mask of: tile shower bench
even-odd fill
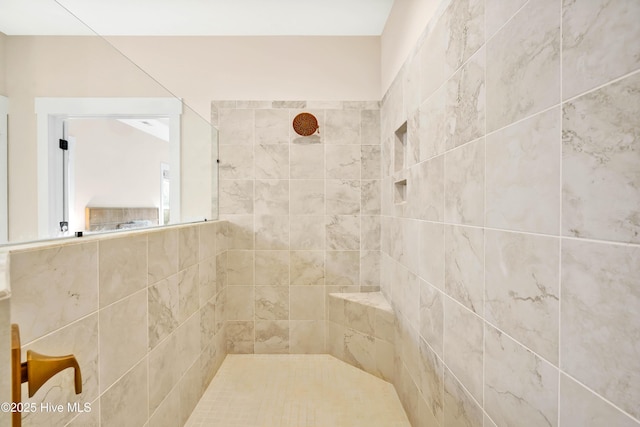
[[[393,373],[395,352],[394,347],[396,317],[392,307],[381,292],[364,292],[360,293],[330,293],[328,303],[328,348],[331,355],[349,364],[390,382]]]

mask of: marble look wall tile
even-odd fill
[[[419,227],[419,265],[418,272],[420,277],[438,289],[444,290],[445,282],[445,271],[444,267],[445,261],[445,240],[444,225],[430,222],[420,222]]]
[[[99,427],[100,419],[100,401],[101,400],[97,399],[90,403],[91,407],[91,412],[85,412],[81,413],[64,427]]]
[[[254,286],[234,286],[227,289],[225,313],[228,320],[254,320],[254,306],[253,302],[255,299]]]
[[[66,370],[48,380],[33,397],[29,398],[25,388],[22,393],[22,401],[26,403],[35,403],[39,410],[42,402],[54,405],[63,404],[65,409],[68,403],[78,402],[81,408],[86,403],[95,401],[99,394],[99,360],[98,345],[99,341],[98,314],[93,314],[75,322],[29,344],[24,339],[20,339],[23,346],[23,360],[25,360],[24,352],[29,350],[48,355],[55,355],[74,354],[78,361],[82,374],[82,381],[83,393],[79,395],[74,394],[74,376],[72,370]],[[27,427],[47,425],[66,425],[76,414],[68,411],[53,413],[45,411],[37,411],[23,415],[23,426]],[[98,410],[99,405],[94,405],[93,409]]]
[[[289,318],[292,320],[324,320],[325,310],[325,290],[323,286],[294,286],[290,288],[290,313]]]
[[[434,21],[434,25],[426,36],[422,44],[418,48],[418,53],[420,56],[420,89],[421,99],[423,102],[430,98],[433,93],[440,87],[448,77],[445,73],[445,52],[449,29],[446,20],[441,18]],[[387,104],[383,103],[383,109]],[[421,154],[423,153],[421,148]]]
[[[89,314],[98,309],[98,265],[97,242],[90,242],[22,252],[11,252],[11,321],[20,325],[22,342],[27,343]]]
[[[444,377],[444,426],[459,427],[479,427],[483,426],[483,413],[481,408],[464,387],[459,383],[451,372],[445,368]]]
[[[254,187],[254,181],[250,180],[227,180],[221,179],[219,182],[219,196],[220,202],[219,211],[220,215],[233,214],[252,214],[254,209],[253,203]]]
[[[169,338],[165,340],[150,352],[148,358],[149,372],[153,373],[149,378],[149,413],[153,413],[161,404],[177,383],[179,378],[177,366],[178,356],[178,343],[176,334],[172,334]]]
[[[174,275],[155,284],[149,287],[148,292],[148,336],[149,348],[153,348],[161,341],[174,331],[179,323],[179,308],[180,304],[178,286],[178,276]]]
[[[219,117],[219,141],[221,145],[250,145],[254,144],[254,129],[255,117],[254,110],[248,109],[234,109],[220,109],[218,113]]]
[[[289,352],[299,354],[322,354],[326,353],[325,338],[326,322],[323,320],[289,321],[289,335],[290,345]]]
[[[255,248],[259,249],[280,250],[289,249],[289,216],[279,215],[256,215],[255,220]]]
[[[443,19],[447,21],[448,33],[447,42],[445,48],[445,76],[448,76],[456,70],[484,44],[485,38],[485,8],[484,1],[480,0],[459,0],[451,3],[445,12]]]
[[[198,266],[196,265],[181,271],[178,276],[179,315],[178,319],[181,324],[183,322],[189,317],[195,313],[199,308],[199,277]]]
[[[414,52],[410,52],[403,65],[404,72],[403,75],[403,82],[402,86],[403,90],[403,98],[404,110],[407,114],[408,117],[417,109],[420,104],[420,92],[419,88],[420,82],[420,58]]]
[[[364,334],[355,330],[346,327],[345,330],[343,342],[344,348],[344,361],[350,364],[369,373],[373,373],[376,372],[375,350],[375,338],[370,335]]]
[[[485,384],[484,389],[485,409],[497,425],[540,426],[558,426],[558,369],[537,356],[492,327],[487,326],[485,332]]]
[[[419,325],[420,319],[420,279],[414,274],[403,266],[398,265],[396,274],[394,275],[397,279],[393,285],[393,299],[396,304],[394,307],[399,313],[406,317],[412,326]]]
[[[254,252],[245,250],[237,251],[232,251],[227,252],[227,283],[229,286],[242,285],[254,285],[254,274],[255,256]]]
[[[332,250],[360,250],[360,222],[358,216],[352,215],[334,215],[325,217],[326,225],[326,248]]]
[[[380,251],[368,251],[362,250],[360,253],[360,284],[362,292],[368,292],[367,288],[377,288],[375,291],[379,290],[381,280],[380,277],[381,268],[380,261]]]
[[[255,353],[265,354],[289,353],[289,321],[256,321],[255,344]]]
[[[359,268],[359,251],[326,251],[325,282],[326,286],[338,286],[343,287],[358,286],[360,273]]]
[[[351,180],[345,179],[339,180],[329,179],[325,181],[326,191],[326,214],[331,215],[351,215],[360,213],[361,195],[361,182],[358,180]]]
[[[219,173],[220,179],[226,180],[239,179],[252,179],[255,177],[254,166],[254,149],[253,145],[237,146],[239,145],[219,145],[219,156],[220,160],[219,169]]]
[[[303,286],[324,285],[324,251],[292,251],[290,253],[290,285],[295,286]]]
[[[290,180],[290,211],[291,215],[317,215],[325,212],[325,180]]]
[[[487,69],[486,73],[487,95],[487,131],[494,131],[560,102],[560,3],[555,0],[544,0],[529,3],[520,10],[487,45]]]
[[[478,138],[485,134],[485,95],[486,91],[485,82],[485,50],[481,49],[459,70],[449,80],[446,84],[446,96],[444,113],[446,118],[445,145],[447,149],[451,149]],[[476,0],[475,3],[483,3]],[[454,2],[454,4],[463,2]]]
[[[199,256],[198,249],[199,251],[199,235],[197,226],[189,226],[178,229],[178,242],[179,240],[178,253],[179,257],[178,262],[178,268],[181,270],[194,265],[198,262]]]
[[[485,142],[483,138],[449,152],[445,156],[445,208],[444,215],[445,221],[454,223],[483,226],[484,214]]]
[[[148,383],[147,360],[145,358],[121,378],[109,389],[100,397],[100,419],[101,425],[142,425],[147,422],[148,411],[140,408],[148,408]]]
[[[503,25],[508,22],[524,4],[527,3],[527,0],[514,0],[507,3],[503,2],[500,0],[486,0],[485,8],[486,32],[487,39],[491,38]]]
[[[640,172],[637,165],[640,160],[640,152],[637,148],[640,138],[637,118],[640,113],[640,73],[563,104],[563,148],[562,159],[563,180],[562,227],[564,235],[628,242],[640,243]]]
[[[289,112],[285,109],[270,109],[260,109],[255,111],[255,143],[261,145],[266,144],[289,144]],[[273,108],[280,108],[274,105]]]
[[[381,146],[379,145],[374,146],[364,145],[361,148],[361,173],[359,177],[362,179],[382,179],[381,171],[382,169],[381,162]]]
[[[326,144],[360,144],[360,128],[361,122],[360,111],[354,110],[326,110],[326,128],[324,131]],[[321,127],[321,132],[324,130]]]
[[[483,320],[454,301],[446,299],[444,304],[445,312],[444,319],[444,362],[476,400],[482,401],[483,353]]]
[[[640,12],[640,6],[637,1],[627,0],[611,2],[603,0],[585,2],[563,1],[562,19],[563,31],[563,55],[562,59],[563,73],[563,98],[567,99],[640,68],[640,48],[636,42],[640,37],[640,29],[636,22]]]
[[[109,388],[112,384],[146,355],[148,346],[147,307],[147,290],[144,289],[119,302],[102,309],[99,313],[100,325],[99,341],[100,345],[100,380],[101,392]]]
[[[201,342],[200,317],[199,314],[195,314],[183,322],[178,328],[175,333],[177,335],[178,355],[178,359],[177,364],[179,377],[183,376],[191,366],[197,362],[200,356],[202,347]]]
[[[201,379],[200,364],[195,362],[181,379],[178,385],[180,392],[180,425],[184,425],[196,406],[201,396]]]
[[[178,272],[178,249],[179,245],[177,229],[168,229],[161,231],[153,232],[148,235],[148,283],[153,284]]]
[[[640,424],[601,398],[585,388],[565,375],[561,373],[560,384],[560,426],[566,426],[577,425],[585,427],[597,427],[605,425],[609,425],[623,427],[636,427]]]
[[[288,320],[290,311],[290,288],[285,286],[255,286],[255,320]]]
[[[289,285],[290,255],[288,251],[255,251],[255,285],[284,286]]]
[[[637,338],[640,334],[640,318],[637,314],[640,310],[640,248],[569,240],[563,240],[562,249],[561,332],[561,369],[636,418],[640,417],[640,409],[637,404],[640,399],[640,357],[638,357]]]
[[[319,144],[309,145],[293,144],[290,149],[290,161],[291,173],[290,177],[293,179],[323,179],[325,174],[324,155],[324,146]]]
[[[326,228],[324,225],[324,217],[313,215],[306,216],[292,215],[290,222],[290,234],[291,232],[290,248],[297,250],[321,250],[325,248],[325,242]]]
[[[289,145],[266,145],[260,144],[255,147],[255,177],[258,179],[289,179]]]
[[[254,244],[255,235],[254,215],[224,215],[228,221],[229,228],[228,249],[234,249],[239,250],[243,249],[247,250],[256,248]]]
[[[201,223],[197,226],[199,235],[199,240],[198,245],[199,261],[209,259],[215,256],[218,252],[218,246],[224,247],[223,242],[217,240],[227,239],[222,236],[218,237],[219,231],[221,221],[213,221]]]
[[[485,318],[492,323],[552,363],[558,364],[559,302],[559,269],[560,249],[559,240],[555,238],[486,230],[486,286]]]
[[[307,102],[305,101],[273,101],[272,104],[272,108],[287,108],[285,109],[291,108],[302,109],[307,107]]]
[[[225,327],[227,319],[226,306],[226,295],[227,287],[220,292],[216,295],[214,304],[215,318],[215,323],[214,334],[220,335],[220,331],[226,332],[226,328],[224,331],[223,328]]]
[[[135,235],[120,238],[100,240],[99,245],[98,267],[99,275],[99,293],[100,307],[104,307],[147,286],[147,235]]]
[[[331,179],[359,179],[361,172],[361,147],[352,145],[327,145],[325,148],[325,156],[326,178]]]
[[[380,126],[380,109],[374,109],[372,110],[365,110],[361,111],[361,143],[364,145],[378,145],[381,143]]]
[[[216,312],[215,297],[200,308],[200,318],[201,340],[203,348],[211,346],[215,344],[216,327],[215,310]],[[231,288],[228,288],[224,291],[225,295],[225,304],[227,304],[226,295]],[[230,316],[226,313],[228,308],[229,307],[225,307],[225,317],[227,318]]]
[[[420,111],[417,105],[414,111],[412,109],[407,120],[407,132],[406,143],[404,148],[405,152],[405,161],[404,168],[410,167],[420,162],[420,149],[421,145],[420,138],[421,133],[419,129],[420,125]]]
[[[559,225],[560,195],[560,150],[561,138],[559,107],[553,109],[527,119],[488,136],[486,142],[486,225],[491,227],[549,234],[558,234]]]
[[[209,301],[218,292],[217,279],[217,272],[216,257],[212,257],[205,261],[200,262],[198,266],[199,278],[199,299],[201,307]]]
[[[419,152],[421,161],[427,160],[435,156],[443,153],[446,149],[446,125],[447,125],[445,109],[445,103],[448,87],[446,84],[440,88],[421,105],[419,111],[419,126],[418,130],[420,145]]]
[[[382,181],[378,180],[361,180],[361,214],[379,215],[381,212],[381,185]]]
[[[445,229],[445,292],[478,315],[482,315],[484,311],[484,260],[485,254],[483,229],[447,225]]]
[[[273,102],[262,100],[237,100],[235,108],[242,109],[264,109],[271,108]]]
[[[432,286],[422,280],[420,283],[420,317],[419,330],[420,334],[429,345],[432,350],[441,358],[443,357],[444,319],[444,294]]]
[[[419,339],[419,364],[418,387],[422,396],[426,402],[433,418],[441,425],[443,421],[444,377],[444,365],[424,340]]]
[[[148,424],[148,427],[174,427],[180,425],[180,401],[179,388],[174,388],[167,398],[162,402],[154,412],[150,412],[150,416]]]
[[[254,351],[254,345],[255,321],[228,321],[225,326],[226,342],[226,349],[229,354],[252,354]]]
[[[380,250],[381,225],[379,216],[363,216],[361,218],[361,249],[366,250],[375,251]]]
[[[258,215],[288,215],[289,211],[289,180],[256,180],[255,187],[254,212]]]
[[[445,181],[444,183],[445,173],[444,167],[445,163],[445,156],[439,156],[423,162],[411,169],[410,177],[411,179],[410,186],[408,190],[407,200],[410,211],[409,216],[414,218],[433,221],[442,221],[444,216]]]

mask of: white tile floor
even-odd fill
[[[389,427],[411,427],[392,385],[347,364],[329,355],[228,355],[218,372],[187,422],[186,427]]]

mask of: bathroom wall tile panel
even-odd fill
[[[289,321],[289,342],[290,340],[289,352],[293,354],[323,354],[327,353],[325,342],[326,321],[322,320],[304,320],[302,321]]]
[[[165,400],[161,402],[157,409],[153,412],[150,411],[150,416],[148,424],[148,427],[175,427],[180,425],[180,397],[179,388],[174,388]]]
[[[255,248],[261,250],[265,249],[272,250],[284,250],[289,249],[289,224],[290,220],[288,215],[256,215],[255,220]]]
[[[396,309],[409,320],[412,327],[419,325],[420,319],[420,279],[413,273],[402,266],[400,266],[400,280],[394,284],[393,297],[397,304]]]
[[[488,136],[486,140],[486,224],[491,227],[549,234],[557,234],[559,229],[560,191],[560,157],[561,145],[560,114],[558,107],[545,112],[508,127]]]
[[[361,112],[357,110],[326,110],[326,129],[320,128],[321,134],[324,130],[324,136],[326,144],[360,144],[360,138]]]
[[[289,321],[284,321],[256,321],[255,342],[255,353],[264,354],[272,354],[289,353]]]
[[[419,110],[419,125],[418,129],[420,145],[419,151],[421,161],[427,160],[437,155],[444,153],[447,140],[446,136],[447,116],[445,110],[445,101],[447,93],[448,84],[441,87],[422,104]]]
[[[325,212],[325,180],[290,180],[290,211],[291,215],[306,215],[321,214]]]
[[[179,260],[178,267],[180,271],[196,264],[199,258],[199,238],[197,226],[189,226],[178,229],[179,251],[178,249]]]
[[[420,111],[418,106],[410,112],[407,123],[407,135],[405,149],[405,168],[410,167],[420,162],[420,149],[421,145],[420,138]]]
[[[638,427],[640,424],[604,400],[565,375],[561,373],[560,384],[560,426],[565,427],[576,425],[584,427],[598,427],[608,425],[620,427]]]
[[[234,145],[219,145],[219,156],[220,160],[219,169],[219,177],[224,180],[243,179],[252,179],[255,177],[254,166],[254,149],[253,145],[246,145],[242,146]]]
[[[229,286],[244,285],[254,285],[254,279],[255,252],[244,250],[230,250],[227,254],[227,283]]]
[[[252,214],[254,211],[254,181],[250,180],[229,180],[221,179],[219,182],[219,197],[220,203],[219,212],[221,216],[229,214]]]
[[[228,248],[229,250],[252,249],[256,248],[254,242],[255,238],[254,233],[255,229],[254,220],[254,215],[250,214],[251,215],[224,215],[228,221],[229,229]]]
[[[325,308],[325,290],[323,286],[294,286],[290,288],[290,309],[289,318],[292,320],[324,320]]]
[[[405,70],[402,87],[403,87],[403,97],[404,109],[408,117],[420,106],[420,58],[412,50],[407,58],[403,66]]]
[[[324,261],[325,256],[324,251],[292,251],[290,253],[290,285],[295,286],[301,286],[324,285]]]
[[[437,19],[427,35],[419,48],[420,62],[420,89],[421,99],[423,102],[430,98],[433,93],[442,85],[448,77],[445,73],[445,55],[449,28],[445,19]],[[383,107],[387,105],[383,103]],[[424,154],[422,150],[420,154]]]
[[[361,214],[379,215],[381,212],[381,199],[382,181],[378,180],[361,180]]]
[[[347,145],[327,145],[325,148],[325,156],[326,178],[331,179],[359,179],[361,172],[361,146]]]
[[[290,256],[289,251],[255,251],[255,285],[284,286],[289,286]]]
[[[640,248],[569,240],[563,240],[562,251],[561,330],[561,369],[636,418],[640,418],[640,409],[637,404],[640,400],[640,351],[639,347],[640,319]]]
[[[555,238],[487,230],[485,248],[486,253],[485,318],[490,322],[553,364],[558,364],[559,305],[559,270],[560,248],[559,240]]]
[[[178,272],[178,252],[179,248],[178,229],[168,229],[168,230],[153,232],[148,235],[148,283],[153,284]]]
[[[219,140],[221,145],[254,145],[254,131],[255,117],[254,110],[250,109],[237,109],[221,109],[218,111],[219,119]]]
[[[179,311],[180,303],[178,287],[178,276],[174,275],[149,287],[148,292],[148,337],[149,349],[154,347],[176,329],[179,323]]]
[[[360,253],[360,281],[361,291],[365,292],[364,287],[370,287],[379,288],[381,280],[380,277],[381,270],[380,259],[381,254],[380,251],[368,251],[362,250]]]
[[[198,247],[199,261],[209,259],[216,256],[218,250],[218,246],[222,247],[224,246],[222,242],[218,242],[218,229],[222,226],[218,225],[220,221],[212,221],[201,223],[197,225],[199,236]]]
[[[484,44],[485,40],[485,6],[483,0],[460,0],[452,2],[446,10],[442,19],[447,23],[448,34],[446,38],[445,55],[445,76],[448,77],[454,72]]]
[[[326,249],[331,250],[360,250],[360,222],[358,216],[352,215],[333,215],[325,217],[326,231]]]
[[[291,179],[324,179],[324,145],[319,144],[299,144],[294,142],[291,146],[290,160],[291,164]]]
[[[338,286],[342,287],[359,286],[359,279],[360,275],[359,266],[359,251],[326,251],[325,278],[325,284],[328,286]]]
[[[11,321],[20,325],[22,342],[27,343],[89,314],[98,308],[98,265],[97,242],[83,243],[45,249],[11,253]]]
[[[361,145],[381,145],[380,110],[376,108],[371,110],[361,110]]]
[[[360,213],[361,195],[361,181],[356,179],[345,179],[339,180],[329,179],[325,181],[326,191],[326,214],[331,215],[354,215]]]
[[[52,405],[62,405],[67,409],[67,403],[79,403],[81,408],[86,403],[93,402],[99,395],[99,387],[98,318],[97,314],[93,314],[79,321],[73,323],[29,344],[21,337],[24,352],[29,350],[48,355],[55,355],[74,354],[79,364],[82,375],[82,381],[83,393],[77,396],[74,391],[74,376],[72,370],[66,370],[48,380],[33,397],[29,398],[25,388],[22,393],[22,401],[26,403],[35,403],[39,410],[42,402]],[[23,421],[22,425],[26,427],[48,425],[64,425],[77,414],[67,411],[55,413],[39,411],[23,414]],[[98,410],[98,405],[94,405],[91,409]]]
[[[165,340],[153,349],[148,355],[149,372],[153,373],[149,378],[149,413],[153,413],[160,406],[162,402],[169,394],[177,383],[180,377],[178,374],[178,342],[176,334],[172,334],[169,338]]]
[[[419,263],[418,273],[420,277],[438,289],[444,290],[445,282],[445,238],[444,225],[430,222],[419,222],[419,242],[418,246],[419,256]]]
[[[558,426],[558,369],[535,355],[494,328],[487,326],[485,332],[485,384],[484,389],[485,409],[497,425],[516,425],[525,427],[550,426]]]
[[[291,232],[290,248],[296,250],[321,250],[325,249],[326,229],[324,222],[326,217],[314,215],[292,215],[290,222],[290,234]]]
[[[214,345],[216,332],[215,309],[215,299],[208,301],[204,306],[202,306],[199,312],[200,318],[201,341],[203,348]],[[225,289],[225,296],[231,289],[231,288]],[[229,307],[225,307],[225,311],[226,313]],[[227,313],[227,318],[231,317]],[[225,300],[225,304],[229,304]],[[250,301],[248,306],[251,306]]]
[[[564,235],[626,242],[640,243],[640,170],[638,166],[640,159],[640,128],[637,123],[640,112],[640,74],[635,74],[627,78],[563,104],[563,222],[562,227]]]
[[[255,320],[288,320],[290,311],[290,288],[283,286],[255,286]]]
[[[482,226],[484,221],[484,213],[485,143],[484,139],[480,139],[446,153],[445,158],[445,205],[444,218],[446,222]]]
[[[444,217],[445,180],[445,156],[439,156],[421,163],[415,167],[416,175],[414,180],[413,172],[411,186],[413,190],[407,197],[410,204],[416,207],[416,218],[424,220],[437,221],[442,221]]]
[[[487,68],[486,72],[487,98],[487,132],[496,130],[558,103],[560,99],[560,5],[558,0],[542,0],[527,3],[503,28],[500,32],[487,43]]]
[[[226,324],[228,316],[226,312],[226,294],[227,288],[225,288],[216,295],[215,300],[215,308],[214,306],[215,314],[215,327],[214,332],[217,336],[224,335],[225,330],[223,330]],[[221,330],[223,333],[221,334]]]
[[[289,179],[289,145],[272,145],[261,144],[255,146],[255,177],[258,179]]]
[[[200,317],[198,313],[196,313],[182,323],[176,331],[175,333],[178,339],[177,343],[178,347],[178,357],[177,364],[179,377],[182,377],[192,365],[198,361],[202,350],[201,340]]]
[[[299,109],[302,108],[306,108],[308,102],[304,101],[275,101],[275,99],[272,103],[272,108],[295,108]]]
[[[418,387],[422,396],[426,402],[433,418],[441,425],[443,420],[444,367],[441,360],[432,350],[425,341],[419,338],[419,355],[420,357],[419,364]]]
[[[528,0],[513,0],[508,2],[504,2],[500,0],[486,0],[485,7],[486,31],[486,38],[489,39],[505,24],[506,24],[527,1]]]
[[[446,298],[444,306],[445,310],[444,320],[444,362],[476,400],[482,401],[483,353],[483,320],[452,300]],[[445,426],[447,421],[445,413]]]
[[[218,293],[226,287],[228,283],[227,276],[227,268],[228,264],[227,262],[228,254],[227,250],[216,257],[216,292]]]
[[[375,351],[375,339],[373,336],[362,333],[347,327],[345,330],[343,346],[344,344],[344,360],[348,363],[365,371],[365,372],[372,373],[376,372]]]
[[[391,382],[395,368],[394,363],[395,349],[392,343],[375,338],[375,360],[376,364],[374,374],[387,382]]]
[[[234,286],[227,289],[225,313],[228,320],[244,320],[246,321],[254,319],[254,304],[252,303],[255,299],[255,286]]]
[[[258,215],[289,215],[289,180],[256,180],[255,185],[254,212]]]
[[[201,377],[200,364],[195,362],[181,379],[178,386],[180,391],[180,425],[184,425],[196,406],[201,396]]]
[[[424,281],[420,281],[420,315],[419,332],[422,337],[429,345],[432,350],[441,358],[443,357],[444,319],[444,294]]]
[[[184,322],[187,318],[194,314],[199,308],[199,277],[198,264],[182,271],[178,275],[179,314],[178,319],[180,323]]]
[[[446,148],[451,149],[485,135],[485,96],[486,92],[485,81],[485,50],[481,49],[459,70],[449,80],[446,84],[445,112],[446,122],[445,131]]]
[[[484,230],[476,228],[446,225],[445,230],[445,292],[450,296],[477,314],[482,316],[484,309],[484,259],[485,255],[484,240]]]
[[[228,321],[225,326],[226,342],[226,349],[229,354],[252,354],[254,350],[255,321]]]
[[[81,413],[64,427],[99,427],[100,419],[100,401],[101,400],[97,399],[90,403],[91,411]]]
[[[417,425],[419,412],[418,406],[419,404],[419,391],[409,372],[405,367],[401,367],[399,374],[399,383],[396,387],[399,396],[411,425]]]
[[[444,377],[444,418],[444,426],[451,427],[479,427],[483,426],[483,413],[481,408],[464,387],[459,383],[451,372],[445,368]]]
[[[146,355],[148,347],[147,303],[147,290],[143,289],[127,298],[105,308],[99,311],[100,329],[99,339],[100,343],[100,379],[101,393],[109,388],[112,384]]]
[[[147,421],[148,415],[148,411],[140,408],[148,408],[148,377],[147,360],[145,358],[116,382],[112,387],[102,394],[100,401],[101,419],[101,425],[105,426],[110,425],[142,425]]]
[[[363,215],[360,217],[361,221],[361,250],[380,250],[381,228],[380,216],[367,216]]]
[[[358,178],[365,179],[381,179],[382,177],[381,170],[382,172],[381,159],[381,146],[379,145],[372,146],[368,145],[363,145],[361,148],[361,174]]]
[[[236,108],[241,109],[260,109],[271,108],[271,101],[261,100],[236,100]]]
[[[279,110],[274,104],[273,108],[265,109],[259,109],[255,111],[255,140],[257,145],[276,144],[289,144],[289,129],[290,123],[288,110],[284,108]]]
[[[562,17],[563,33],[563,56],[562,60],[563,72],[563,98],[568,99],[640,68],[640,47],[637,42],[640,37],[640,27],[637,23],[640,16],[640,4],[633,0],[620,0],[616,1],[594,0],[587,2],[565,1],[563,3]]]
[[[120,238],[100,240],[99,245],[99,291],[100,307],[104,307],[147,286],[147,235],[135,235]]]
[[[207,303],[212,297],[214,297],[218,290],[217,285],[217,274],[216,257],[212,257],[205,261],[203,261],[198,264],[199,278],[199,295],[200,307]]]

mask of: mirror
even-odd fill
[[[0,6],[0,43],[0,176],[6,179],[6,185],[0,180],[0,243],[13,243],[71,236],[78,232],[89,233],[217,219],[217,130],[193,109],[175,96],[100,36],[95,34],[74,16],[54,1],[40,2],[48,19],[33,19],[29,28],[18,29],[12,16],[21,2],[12,0]],[[7,206],[3,210],[3,188]],[[52,20],[64,25],[49,26]],[[7,153],[4,166],[2,153]],[[8,149],[1,148],[4,140]]]

